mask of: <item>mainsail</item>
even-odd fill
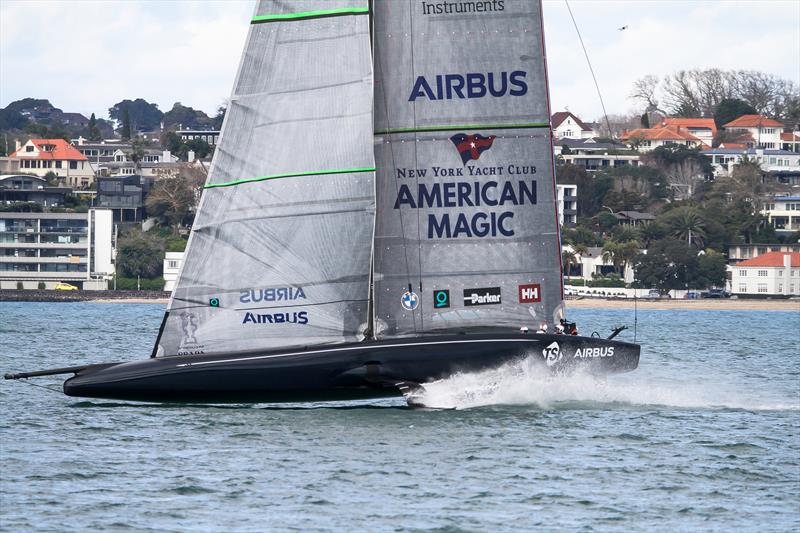
[[[377,170],[377,212],[374,273],[375,331],[378,338],[406,337],[432,332],[466,331],[492,327],[534,328],[555,322],[562,308],[561,254],[555,204],[553,162],[540,2],[525,0],[494,1],[379,1],[374,4],[375,73],[375,155]]]
[[[227,353],[291,346],[329,344],[361,340],[368,327],[369,272],[374,224],[374,175],[372,98],[373,84],[368,0],[263,0],[257,5],[216,151],[180,274],[157,345],[157,355]]]

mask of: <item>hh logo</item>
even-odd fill
[[[539,284],[530,284],[526,285],[518,285],[519,303],[530,303],[541,302],[541,289]]]

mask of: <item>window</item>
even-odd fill
[[[178,261],[176,260],[169,260],[168,263],[168,268],[173,269],[179,268],[178,267]]]
[[[777,292],[780,293],[784,292],[783,291],[782,284],[778,284]]]
[[[767,284],[758,284],[758,293],[768,293]]]
[[[747,293],[747,285],[745,284],[740,284],[739,287],[739,292],[742,293]]]
[[[77,169],[77,161],[70,161],[69,164],[69,168],[72,169]]]
[[[26,147],[26,152],[32,152],[34,151],[34,147],[30,145],[29,145],[27,146]]]
[[[742,277],[747,277],[748,271],[745,269],[740,269],[739,272],[739,276]]]
[[[761,131],[766,134],[773,134],[776,132],[775,128],[765,128]]]
[[[764,277],[768,276],[768,271],[766,270],[759,270],[758,272],[758,276],[760,277]]]

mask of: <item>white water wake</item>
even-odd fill
[[[768,410],[800,410],[800,401],[796,398],[785,401],[771,401],[763,397],[763,391],[752,391],[748,393],[740,386],[721,384],[712,384],[695,376],[688,376],[683,381],[652,378],[634,373],[622,376],[610,376],[608,380],[580,373],[569,376],[552,376],[548,370],[529,358],[497,368],[473,373],[461,373],[442,380],[424,384],[424,391],[414,395],[414,401],[431,408],[463,409],[492,405],[535,405],[544,409],[565,407],[575,408],[575,402],[582,404],[579,408],[609,407],[613,404],[625,406],[664,406],[680,408]]]

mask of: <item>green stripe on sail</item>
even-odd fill
[[[518,129],[547,128],[551,124],[543,122],[537,122],[535,123],[505,124],[475,124],[453,125],[431,126],[423,126],[412,128],[393,128],[382,130],[376,130],[374,134],[418,133],[431,132],[439,132],[465,130],[474,130],[479,129],[483,130],[490,129]]]
[[[295,13],[259,15],[251,18],[251,24],[278,21],[294,20],[344,15],[369,14],[369,8],[338,8],[334,9],[311,11]]]
[[[208,188],[225,187],[254,182],[258,182],[273,179],[319,175],[342,174],[353,173],[372,172],[376,171],[375,167],[364,167],[362,168],[328,170],[310,171],[304,172],[288,173],[237,180],[227,182],[211,184],[206,184],[203,188]]]

